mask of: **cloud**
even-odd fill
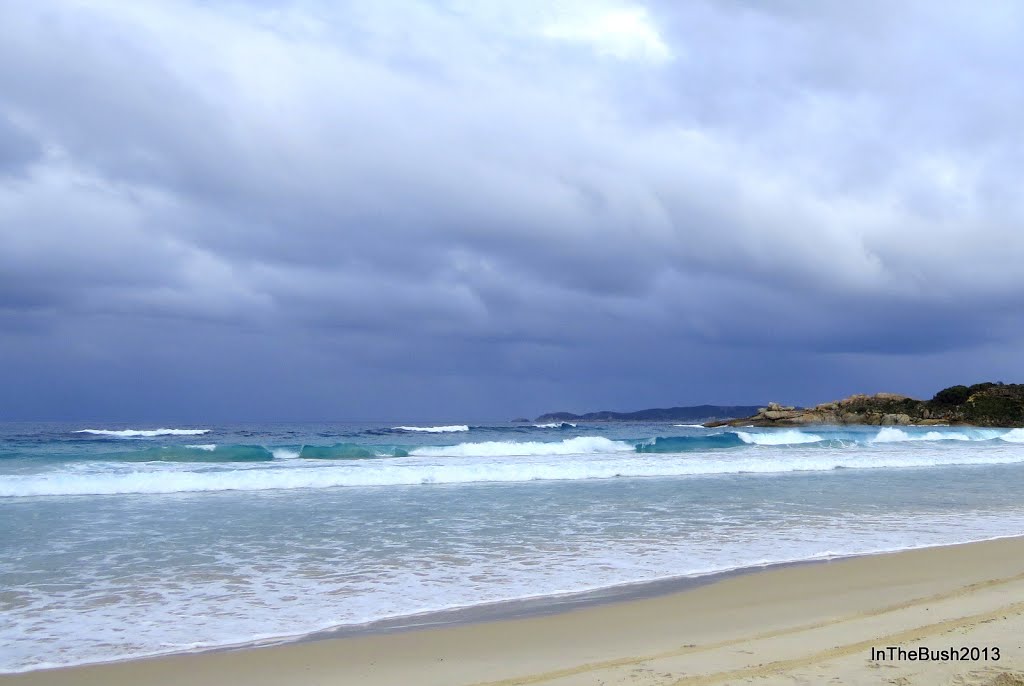
[[[22,173],[26,167],[42,155],[42,149],[34,138],[0,110],[0,175],[13,176]]]
[[[590,5],[589,10],[574,16],[564,17],[543,27],[540,33],[547,38],[590,46],[598,54],[625,60],[639,60],[657,63],[672,59],[672,53],[653,24],[645,8],[639,7],[601,8]]]
[[[83,390],[126,363],[152,370],[155,406],[182,407],[189,383],[215,398],[231,385],[240,404],[263,387],[268,411],[358,416],[420,413],[439,404],[424,388],[446,389],[449,407],[523,414],[570,402],[622,398],[618,406],[711,400],[747,402],[776,387],[829,396],[860,388],[858,365],[893,356],[933,379],[936,355],[952,360],[1019,346],[1024,250],[1020,111],[1024,89],[1016,75],[1024,51],[1007,28],[1021,11],[1009,3],[969,12],[942,11],[932,5],[669,3],[413,3],[401,8],[372,2],[159,2],[136,4],[90,2],[5,5],[0,17],[0,347],[41,380],[73,365],[64,409],[78,407]],[[750,391],[687,371],[686,364],[725,373],[737,358],[749,359]],[[90,402],[116,409],[119,382]],[[754,371],[780,358],[793,359],[786,374]],[[8,392],[0,407],[17,408],[27,397]],[[1006,381],[1018,370],[996,352]],[[232,403],[210,401],[209,410],[228,414]]]

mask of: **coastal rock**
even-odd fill
[[[855,394],[845,398],[820,404],[812,408],[797,408],[772,402],[750,417],[709,423],[704,426],[800,426],[820,424],[846,425],[859,424],[888,426],[954,424],[967,424],[981,426],[1024,427],[1024,384],[1009,384],[986,382],[969,386],[955,386],[941,390],[930,400],[918,400],[902,394],[883,392],[872,395]]]
[[[762,413],[766,418],[774,420],[787,419],[791,419],[799,416],[801,412],[793,410],[768,410]]]

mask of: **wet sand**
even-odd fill
[[[330,638],[259,648],[182,655],[1,676],[0,686],[86,685],[221,686],[228,684],[358,685],[377,686],[404,684],[428,686],[548,684],[561,686],[630,684],[658,686],[694,684],[936,684],[1024,686],[1015,674],[1024,672],[1024,537],[774,568],[724,578],[667,594],[575,606],[559,612],[402,631]],[[884,650],[890,645],[909,651],[988,647],[988,659],[926,662],[872,657],[872,648]]]

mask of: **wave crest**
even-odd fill
[[[76,433],[123,438],[131,438],[165,436],[184,436],[201,435],[209,433],[210,429],[185,429],[161,428],[150,430],[127,429],[121,430],[95,429],[85,429],[74,431]]]
[[[1024,428],[1015,428],[999,437],[1003,441],[1015,443],[1024,443]]]
[[[401,426],[393,427],[393,430],[411,432],[434,433],[466,432],[471,429],[468,425],[449,425],[445,426],[433,426],[429,427],[407,426]]]
[[[352,443],[342,443],[328,446],[304,445],[299,452],[297,456],[306,459],[335,459],[339,460],[352,459],[365,459],[377,457],[403,457],[409,455],[406,451],[400,448],[387,449],[380,447],[373,448]]]
[[[632,452],[636,449],[633,444],[595,436],[583,436],[556,442],[539,442],[535,441],[519,442],[496,441],[458,444],[453,446],[432,446],[416,448],[409,451],[409,455],[436,457],[469,457],[571,455],[612,453],[621,452]]]
[[[780,431],[764,432],[746,432],[740,431],[734,432],[743,443],[758,445],[791,445],[822,442],[824,437],[814,434],[810,434],[794,429]]]
[[[738,447],[746,444],[735,432],[726,432],[702,436],[658,437],[651,441],[641,443],[636,446],[636,453],[676,453],[702,450]]]
[[[984,441],[1001,438],[1010,442],[1024,441],[1024,430],[1018,429],[1009,430],[991,429],[966,429],[959,431],[928,431],[924,433],[909,433],[905,430],[893,427],[883,427],[870,441],[874,443],[887,443],[911,441]],[[1018,440],[1013,436],[1019,436]]]
[[[964,464],[1011,464],[1024,462],[1024,456],[1017,451],[1006,451],[982,456],[958,451],[948,455],[926,451],[887,452],[882,454],[849,452],[798,451],[776,460],[750,454],[739,458],[733,453],[719,453],[715,456],[627,455],[610,454],[552,459],[526,457],[480,460],[470,464],[460,461],[412,460],[355,460],[339,465],[296,468],[272,466],[221,471],[176,471],[144,469],[128,472],[58,473],[9,476],[0,482],[0,497],[142,494],[219,491],[243,491],[487,483],[628,478],[830,471],[836,469],[874,469],[924,467]]]

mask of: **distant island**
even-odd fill
[[[995,427],[1024,427],[1024,384],[1004,384],[1000,382],[985,382],[969,386],[959,385],[940,390],[931,400],[920,400],[894,393],[878,393],[872,396],[860,394],[836,401],[821,404],[811,408],[799,408],[771,403],[744,418],[705,422],[706,427],[727,426],[799,426],[820,424],[841,425],[855,424],[874,425],[964,425]]]
[[[762,409],[755,405],[743,406],[700,405],[696,406],[645,409],[631,412],[600,411],[581,414],[566,412],[556,412],[544,414],[533,420],[538,423],[589,421],[658,422],[704,422],[711,419],[726,419],[751,415]]]

